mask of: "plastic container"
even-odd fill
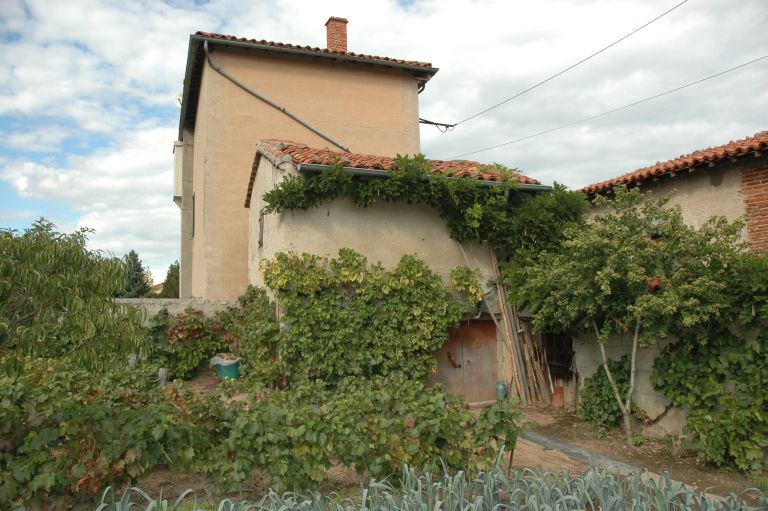
[[[507,387],[505,383],[501,381],[497,381],[496,384],[496,399],[499,400],[504,400],[507,396]]]
[[[230,362],[220,363],[216,365],[217,372],[217,376],[221,379],[239,379],[241,375],[240,376],[239,360],[235,360]]]
[[[210,365],[216,367],[217,375],[220,379],[239,379],[241,375],[239,366],[240,360],[239,358],[230,358],[225,354],[221,354],[213,357],[210,361]]]

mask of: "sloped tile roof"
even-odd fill
[[[636,170],[618,177],[586,186],[579,191],[589,194],[595,194],[608,191],[619,184],[635,185],[647,180],[666,176],[673,177],[681,171],[692,172],[700,168],[712,166],[725,160],[740,158],[754,152],[758,153],[768,147],[768,131],[763,131],[753,136],[740,140],[730,142],[724,145],[697,151],[662,163],[658,162],[653,165]]]
[[[434,69],[431,63],[398,59],[393,58],[346,52],[333,51],[325,48],[306,46],[263,40],[252,39],[199,31],[195,34],[205,38],[244,43],[256,46],[264,46],[279,49],[298,50],[302,51],[328,55],[334,55],[354,58],[360,60],[367,60],[377,63],[392,63],[428,69]]]
[[[257,145],[257,150],[246,198],[246,207],[249,206],[252,189],[260,159],[263,156],[277,166],[283,163],[288,163],[295,167],[301,164],[331,165],[338,160],[344,167],[361,169],[382,170],[386,171],[391,169],[395,162],[394,158],[312,148],[305,145],[286,140],[260,140]],[[450,177],[474,179],[482,181],[499,181],[503,178],[494,166],[466,160],[428,160],[432,166],[432,173]],[[539,181],[517,173],[517,179],[522,184],[539,185]]]

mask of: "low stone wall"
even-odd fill
[[[198,298],[176,299],[142,298],[120,298],[115,300],[115,302],[122,305],[126,305],[142,309],[145,313],[145,321],[147,321],[163,309],[165,309],[172,315],[178,314],[189,308],[200,310],[207,316],[211,316],[218,312],[237,303],[236,301],[203,299]]]
[[[671,402],[653,389],[650,379],[652,374],[654,361],[670,341],[662,341],[656,345],[646,348],[639,348],[637,353],[636,380],[634,395],[634,400],[648,415],[652,420],[660,416]],[[599,346],[594,336],[585,336],[574,338],[573,345],[575,366],[579,376],[580,386],[588,378],[595,374],[602,364],[602,357]],[[665,415],[653,424],[643,427],[643,434],[652,437],[661,437],[667,435],[680,435],[687,421],[687,411],[675,408],[670,408]],[[631,353],[632,343],[631,335],[611,337],[606,343],[605,348],[608,359],[620,359],[623,355]]]

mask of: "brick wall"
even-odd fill
[[[327,36],[327,48],[332,51],[343,52],[347,52],[347,25],[348,21],[346,19],[337,17],[332,17],[326,22]]]
[[[742,180],[741,191],[746,207],[747,237],[753,250],[759,249],[768,250],[768,162],[763,161],[753,164],[742,170]]]

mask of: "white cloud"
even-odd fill
[[[30,220],[39,217],[39,213],[33,210],[26,209],[22,210],[13,210],[5,208],[0,208],[0,221],[5,222],[9,222],[19,220]]]
[[[43,125],[33,130],[25,131],[20,131],[12,130],[8,133],[2,133],[0,137],[0,145],[14,149],[23,151],[47,153],[60,151],[60,145],[63,141],[71,136],[71,132],[63,127],[56,125]]]
[[[173,128],[156,128],[126,134],[119,146],[101,149],[89,157],[71,157],[67,166],[62,168],[25,160],[6,163],[0,172],[0,180],[6,181],[22,197],[68,204],[81,214],[76,225],[94,228],[97,232],[91,237],[90,246],[119,256],[134,248],[154,273],[164,273],[169,263],[178,258],[179,244],[179,210],[172,201],[172,141],[175,135]]]

